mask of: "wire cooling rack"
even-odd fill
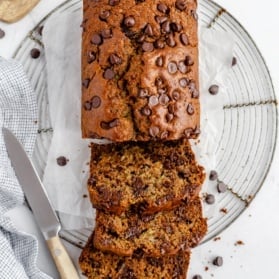
[[[264,183],[272,161],[275,148],[277,133],[277,103],[271,79],[266,65],[261,54],[250,36],[236,19],[227,11],[212,1],[199,0],[199,26],[226,31],[235,38],[234,56],[237,57],[237,65],[232,68],[225,95],[223,107],[224,121],[216,155],[219,178],[229,186],[229,191],[216,197],[218,209],[214,215],[208,219],[208,232],[203,242],[207,241],[225,229],[240,215],[251,202]],[[49,18],[51,14],[77,13],[82,7],[82,2],[78,0],[69,0],[59,6],[45,17],[34,29],[30,31],[17,50],[14,57],[22,63],[37,94],[39,110],[39,123],[38,138],[33,158],[33,161],[41,177],[44,171],[47,155],[53,132],[49,118],[46,76],[46,63],[43,51],[43,44],[38,30]],[[89,228],[79,231],[62,231],[61,237],[78,247],[83,247],[93,228]],[[42,48],[42,57],[38,60],[30,59],[30,50],[35,47]]]

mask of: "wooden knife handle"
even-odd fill
[[[47,240],[47,244],[58,270],[61,277],[61,279],[79,279],[79,277],[75,267],[66,250],[59,237],[60,236],[56,236]]]

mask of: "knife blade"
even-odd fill
[[[44,187],[33,165],[20,142],[17,139],[11,131],[6,128],[2,128],[3,135],[7,151],[16,175],[34,215],[36,221],[47,243],[51,253],[62,279],[75,279],[79,277],[75,268],[69,256],[58,235],[61,228],[59,221],[52,207],[47,195]]]

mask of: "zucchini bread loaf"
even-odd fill
[[[106,253],[96,249],[93,244],[92,236],[83,250],[79,260],[80,267],[84,275],[89,279],[94,279],[98,278],[105,279],[176,279],[185,279],[187,272],[190,259],[190,252],[181,250],[176,255],[159,258],[155,258],[145,255],[139,250],[131,257],[123,257],[110,253]]]
[[[197,195],[201,188],[205,175],[202,167],[197,164],[195,156],[187,139],[180,140],[161,142],[162,141],[114,143],[106,145],[91,144],[91,154],[90,177],[88,181],[88,188],[91,200],[95,208],[120,215],[121,213],[129,211],[134,211],[147,214],[151,214],[163,210],[170,209],[178,205],[180,201],[186,198],[189,200]]]
[[[182,138],[196,138],[200,131],[199,81],[198,76],[198,52],[196,0],[98,0],[92,1],[84,0],[84,11],[82,47],[82,135],[86,138],[105,138],[119,142],[133,140],[143,141],[160,139],[165,140],[170,140]]]

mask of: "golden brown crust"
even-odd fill
[[[83,137],[92,138],[102,137],[119,142],[133,140],[147,141],[151,139],[174,140],[182,137],[196,138],[199,133],[200,110],[199,103],[198,52],[196,5],[196,0],[185,0],[186,9],[178,8],[177,0],[147,0],[143,1],[127,0],[114,1],[116,5],[110,5],[108,0],[90,1],[84,0],[84,11],[82,55],[82,131]],[[162,9],[157,5],[165,5]]]

